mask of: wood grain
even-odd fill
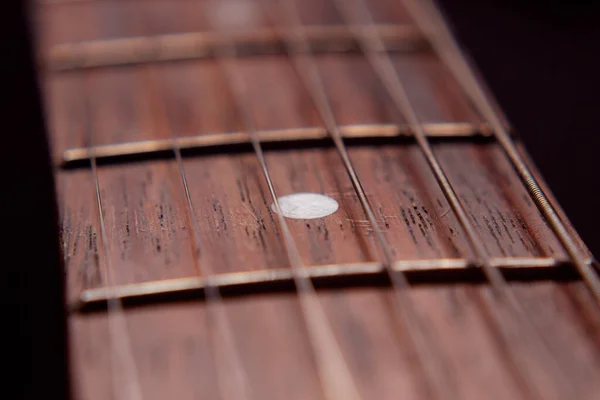
[[[289,265],[267,187],[253,152],[211,153],[183,159],[195,214],[190,216],[175,159],[100,166],[99,177],[109,242],[101,243],[91,171],[56,170],[62,221],[62,243],[71,299],[83,288],[101,287],[102,246],[107,246],[118,284],[191,276],[196,276],[191,218],[200,221],[200,263],[215,273],[281,268]],[[507,399],[531,397],[510,356],[518,351],[526,356],[533,386],[547,399],[567,398],[567,382],[576,389],[571,398],[592,399],[599,389],[598,345],[600,320],[596,307],[581,282],[510,283],[528,318],[537,326],[562,369],[556,377],[535,348],[524,346],[518,338],[503,336],[497,323],[509,325],[518,333],[531,327],[517,326],[511,312],[482,285],[466,284],[420,286],[409,289],[437,359],[447,371],[449,397]],[[53,153],[57,161],[64,149],[83,146],[244,130],[224,75],[212,61],[191,61],[45,75],[46,110],[52,127]],[[349,153],[396,260],[472,257],[468,242],[417,146],[409,141],[352,145]],[[436,143],[435,150],[491,257],[550,256],[563,261],[567,258],[496,143],[464,142]],[[396,321],[390,287],[367,287],[320,291],[319,296],[363,399],[428,398],[429,384],[407,335],[407,328]],[[323,399],[312,350],[295,293],[275,293],[229,298],[220,305],[231,323],[236,346],[255,399]],[[334,147],[321,147],[267,150],[266,157],[278,195],[310,190],[328,195],[340,202],[339,212],[317,220],[288,220],[304,264],[313,265],[381,260],[378,244]],[[201,301],[127,309],[126,322],[145,399],[180,398],[219,398],[205,305]],[[205,9],[215,3],[182,1],[94,2],[39,6],[40,51],[56,44],[85,40],[208,30]],[[273,56],[239,61],[252,100],[251,111],[258,129],[279,129],[323,125],[307,93],[286,57]],[[319,56],[318,62],[338,123],[405,123],[365,60],[356,55]],[[430,53],[396,56],[394,62],[422,122],[482,122],[441,63]],[[105,314],[71,316],[72,374],[78,400],[119,398],[112,388],[110,340]],[[301,2],[305,23],[320,24],[340,22],[329,2]],[[372,1],[377,19],[383,23],[411,23],[394,1]],[[91,131],[92,143],[85,141]]]

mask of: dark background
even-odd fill
[[[589,2],[540,2],[485,0],[440,0],[461,42],[465,45],[513,126],[519,131],[538,167],[584,240],[596,255],[600,254],[600,236],[597,232],[598,211],[596,207],[600,180],[596,176],[596,155],[600,142],[597,128],[600,124],[599,106],[600,30],[598,7]],[[2,316],[3,364],[8,370],[3,389],[13,398],[65,397],[67,377],[64,336],[65,332],[56,208],[44,126],[21,1],[8,1],[3,4],[0,27],[2,42],[2,71],[4,104],[1,108],[2,136],[0,167],[2,194],[2,266],[0,270],[0,293]]]
[[[600,7],[592,1],[439,0],[459,40],[469,53],[512,125],[518,132],[547,183],[585,242],[596,256],[600,255],[600,246],[598,196],[600,192],[600,178],[597,174],[600,143]]]
[[[54,194],[54,184],[50,165],[45,126],[32,56],[30,38],[21,1],[2,2],[0,32],[2,55],[1,85],[0,129],[2,141],[0,145],[0,200],[2,215],[0,219],[0,248],[2,256],[0,264],[0,296],[2,356],[3,370],[2,376],[3,398],[20,399],[65,399],[67,395],[66,319],[64,309],[63,273],[60,256],[57,223],[57,209]]]

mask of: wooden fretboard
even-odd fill
[[[63,254],[68,281],[74,387],[78,399],[221,399],[592,398],[599,388],[597,364],[600,286],[593,259],[544,184],[509,125],[457,47],[434,5],[428,1],[349,0],[99,1],[47,1],[36,5],[40,67],[51,129],[61,210]],[[327,196],[338,208],[325,217],[286,218],[284,196],[307,192]]]

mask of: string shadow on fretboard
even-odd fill
[[[129,154],[114,156],[97,157],[97,165],[115,165],[143,163],[161,160],[174,160],[174,149],[163,149],[136,154]],[[187,158],[217,155],[232,155],[250,153],[254,151],[250,143],[237,143],[233,144],[222,144],[193,148],[181,148],[181,155]],[[328,148],[334,148],[334,144],[330,138],[290,140],[278,142],[265,142],[261,144],[265,151],[283,151]],[[344,142],[347,147],[373,146],[406,145],[416,144],[414,138],[406,136],[398,136],[394,137],[369,137],[345,138]],[[430,141],[436,143],[460,143],[483,144],[492,143],[495,139],[485,136],[472,136],[468,137],[445,137],[431,138]],[[88,158],[61,164],[62,169],[68,170],[85,168],[91,166]]]
[[[481,285],[490,284],[480,268],[466,268],[427,270],[416,270],[404,271],[411,286],[464,284]],[[364,288],[389,288],[390,284],[388,275],[383,272],[373,273],[330,276],[311,278],[315,288],[318,292]],[[500,268],[507,282],[512,283],[518,282],[523,283],[545,281],[555,281],[566,282],[579,280],[578,276],[570,264],[563,263],[552,267],[518,268]],[[276,280],[218,286],[222,298],[238,298],[248,296],[284,294],[292,294],[296,292],[293,279],[280,279]],[[123,307],[128,308],[146,307],[172,303],[204,301],[205,297],[204,287],[191,289],[141,295],[120,297]],[[73,312],[93,313],[106,311],[107,303],[105,299],[101,300],[74,304]]]

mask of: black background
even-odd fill
[[[543,175],[583,238],[595,254],[600,254],[600,236],[597,232],[598,179],[596,175],[597,152],[600,142],[597,128],[600,124],[599,108],[600,32],[598,7],[589,2],[541,2],[478,0],[440,0],[461,41],[468,50],[513,125],[519,132]],[[3,363],[8,374],[3,380],[3,391],[11,398],[41,398],[51,394],[53,398],[63,398],[66,393],[65,332],[56,208],[39,95],[20,1],[3,2],[0,29],[2,44],[2,93],[4,103],[1,108],[2,136],[0,166],[2,212],[2,266],[0,270],[0,292],[2,316]]]
[[[2,260],[0,264],[0,331],[2,335],[2,397],[14,399],[63,399],[67,397],[66,321],[64,307],[63,272],[60,257],[54,184],[50,165],[45,126],[32,56],[30,38],[21,1],[2,2],[0,30],[2,57],[2,84],[0,94],[4,99],[0,108],[1,155],[0,160],[0,201],[2,213],[0,221]]]

